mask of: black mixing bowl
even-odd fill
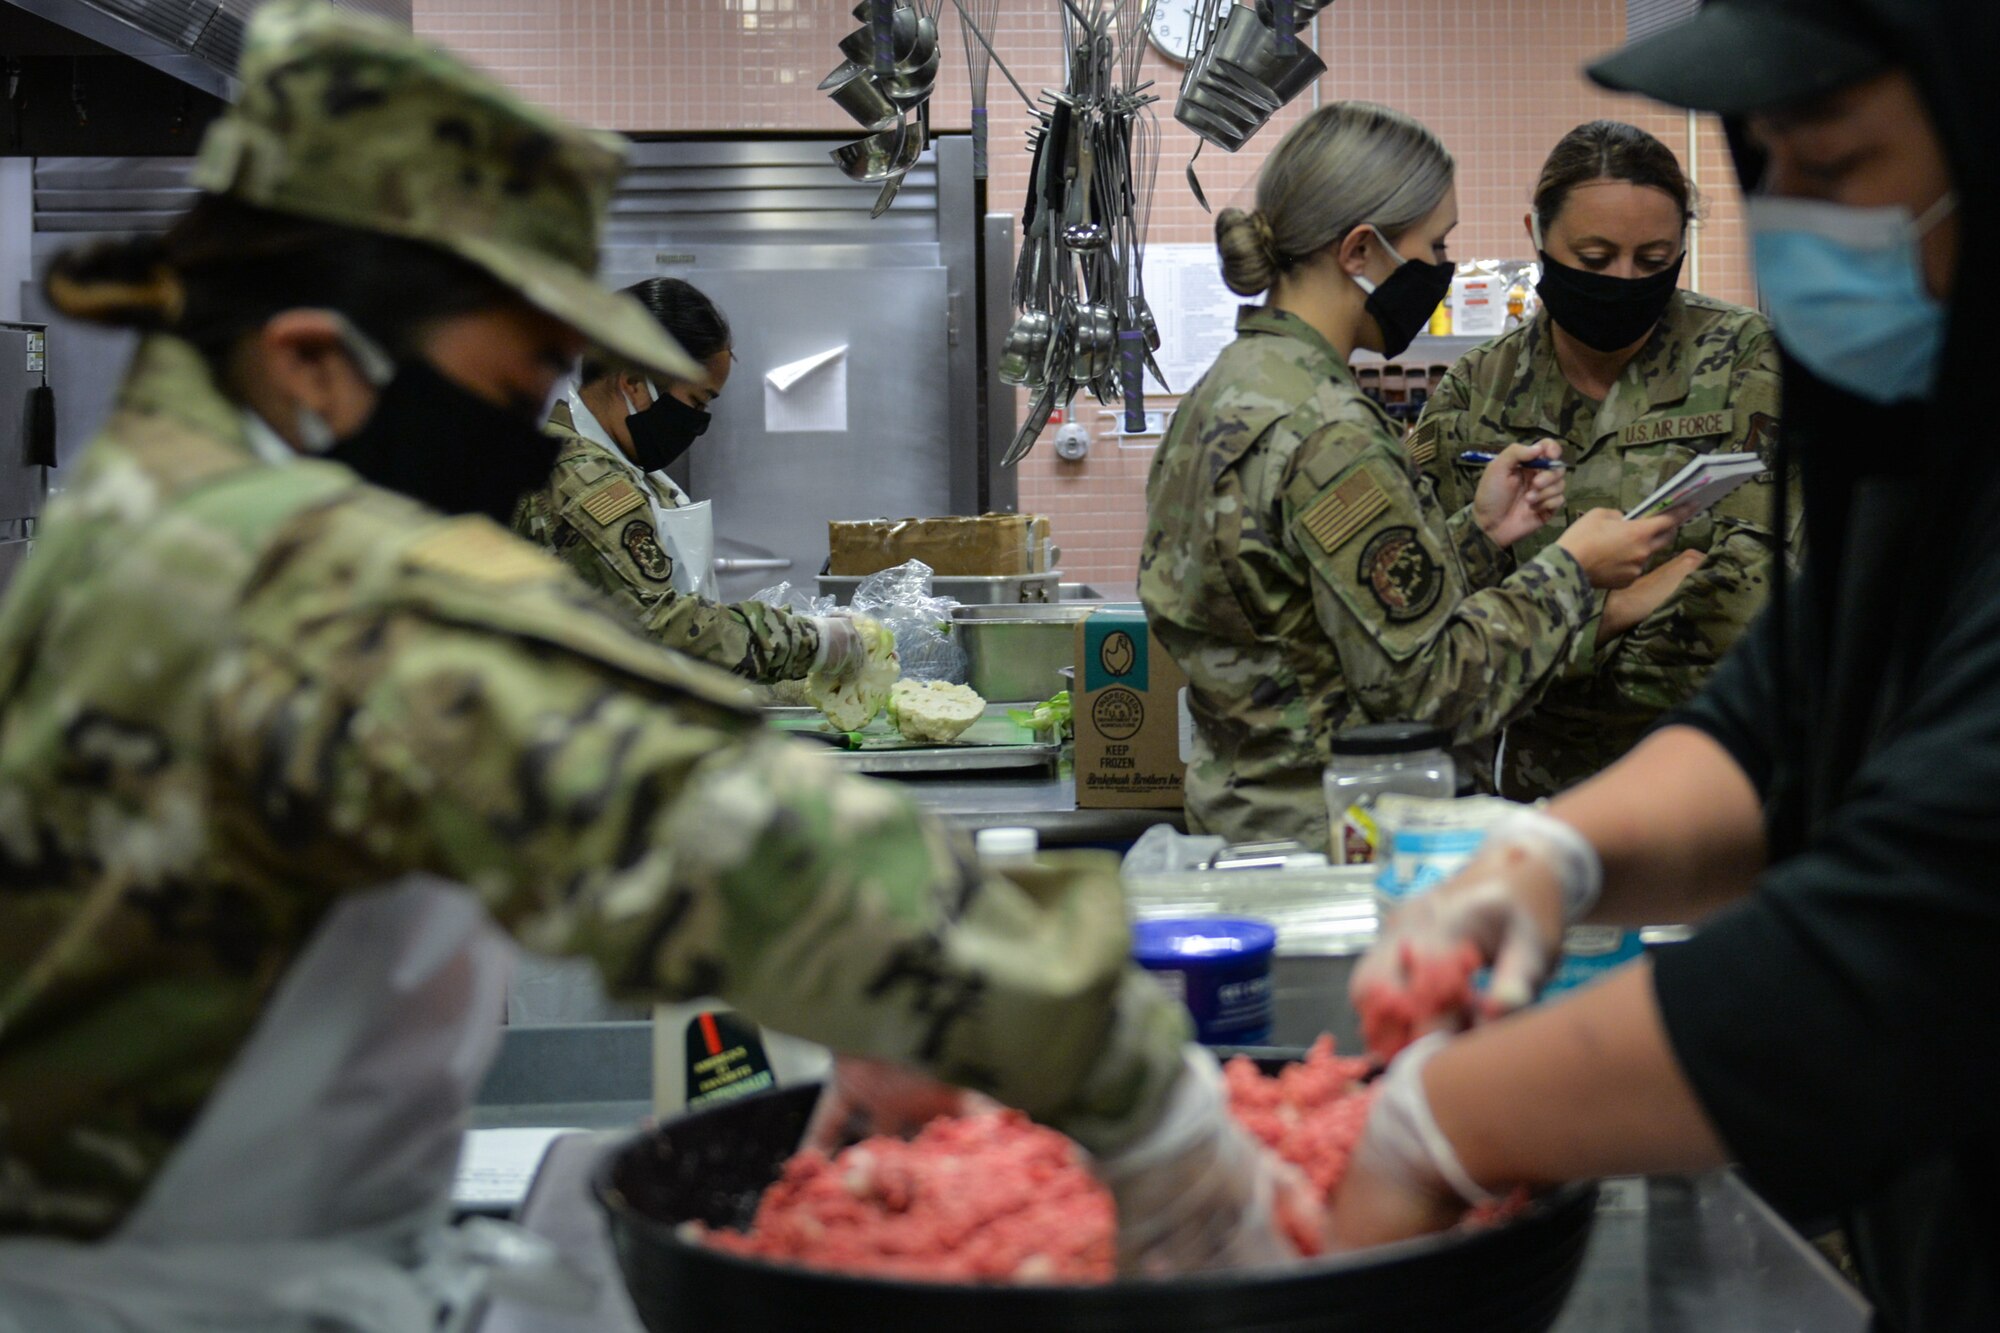
[[[830,1333],[937,1330],[941,1333],[1161,1333],[1165,1330],[1254,1330],[1267,1333],[1540,1333],[1555,1321],[1581,1264],[1596,1205],[1594,1184],[1555,1190],[1503,1225],[1435,1236],[1278,1269],[1081,1286],[1002,1286],[914,1282],[849,1276],[744,1258],[680,1238],[675,1227],[692,1219],[713,1227],[743,1227],[799,1142],[819,1089],[815,1083],[745,1098],[686,1115],[641,1135],[604,1158],[593,1181],[634,1306],[650,1333],[738,1333],[747,1329],[800,1329]]]

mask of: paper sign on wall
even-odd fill
[[[805,432],[845,432],[848,426],[846,344],[781,366],[766,372],[764,390],[767,433]]]
[[[1156,394],[1170,388],[1175,394],[1187,393],[1234,337],[1237,311],[1246,301],[1228,290],[1221,280],[1218,254],[1213,244],[1158,244],[1145,247],[1143,265],[1143,289],[1161,334],[1161,345],[1154,357],[1170,383],[1164,387],[1148,373],[1145,391]]]

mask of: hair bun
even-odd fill
[[[1248,216],[1250,225],[1259,243],[1275,266],[1280,262],[1281,257],[1277,247],[1274,230],[1268,217],[1260,210],[1252,210]]]
[[[1280,265],[1274,231],[1268,218],[1261,210],[1250,212],[1232,208],[1218,214],[1215,226],[1216,243],[1222,262],[1222,274],[1225,284],[1236,294],[1248,297],[1262,294],[1274,284]]]

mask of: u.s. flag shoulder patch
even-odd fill
[[[607,527],[623,516],[645,505],[644,495],[627,478],[620,477],[586,495],[580,502],[582,508],[598,525]]]
[[[1324,551],[1331,553],[1353,538],[1390,506],[1390,499],[1380,482],[1366,470],[1358,470],[1323,493],[1300,517],[1302,527]]]

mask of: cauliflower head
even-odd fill
[[[891,723],[907,740],[947,742],[956,739],[984,715],[987,701],[967,686],[934,681],[901,680],[891,690],[888,707]]]
[[[809,697],[834,726],[848,732],[866,727],[882,710],[900,673],[894,634],[874,618],[856,615],[852,622],[866,645],[866,658],[860,670],[840,678],[817,668],[807,677]]]

